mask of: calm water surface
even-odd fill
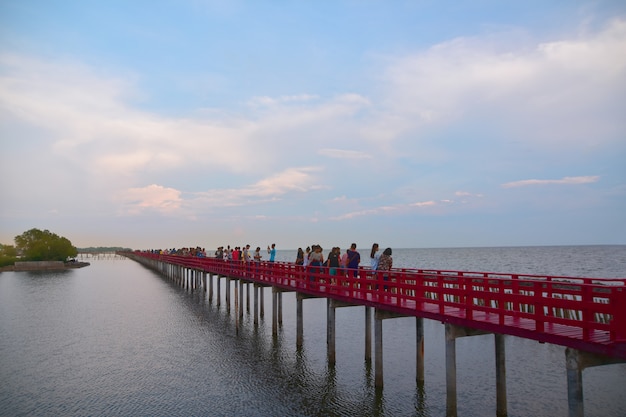
[[[266,316],[255,329],[249,313],[236,333],[234,312],[210,303],[203,294],[187,292],[131,260],[92,260],[91,267],[63,272],[0,272],[0,414],[8,416],[108,415],[227,416],[343,416],[366,415],[395,416],[445,416],[445,383],[444,330],[441,323],[425,320],[426,383],[422,391],[415,384],[415,319],[407,318],[384,321],[384,390],[377,392],[373,386],[374,371],[364,360],[363,307],[337,309],[337,366],[329,367],[326,361],[326,300],[304,301],[304,348],[296,351],[295,294],[283,295],[283,325],[276,339],[271,334],[271,291],[264,290]],[[394,266],[598,277],[626,277],[626,246],[575,247],[447,249],[395,249]],[[506,337],[508,410],[510,416],[567,416],[567,395],[564,348],[512,337]],[[457,341],[458,416],[495,415],[495,375],[493,335],[462,338]],[[589,368],[583,371],[586,416],[622,416],[626,406],[626,364]],[[278,251],[277,260],[293,260],[296,251]],[[365,263],[368,250],[361,250]]]

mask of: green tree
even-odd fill
[[[17,250],[25,260],[32,261],[65,261],[69,257],[75,257],[77,254],[77,250],[67,238],[61,237],[47,230],[42,231],[34,228],[20,235],[15,237],[15,241]]]
[[[15,247],[11,245],[6,245],[0,244],[0,267],[9,265],[13,265],[17,257],[17,251]]]

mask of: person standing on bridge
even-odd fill
[[[389,281],[389,273],[393,265],[392,252],[392,248],[386,248],[383,253],[380,257],[377,270],[382,272],[382,276],[384,281]],[[385,285],[383,290],[387,290],[388,287]]]
[[[260,247],[257,247],[254,253],[254,259],[257,264],[260,263],[262,256],[260,252]]]
[[[347,264],[347,268],[352,271],[353,276],[356,277],[358,276],[358,269],[360,261],[360,253],[356,250],[357,246],[356,243],[352,243],[350,249],[347,250],[348,261]]]
[[[245,262],[246,263],[250,263],[252,260],[250,253],[250,246],[251,245],[247,244],[243,252],[243,259]]]
[[[341,257],[340,248],[338,247],[333,247],[328,255],[328,257],[329,275],[333,276],[337,275],[338,270],[340,267],[340,255]]]
[[[371,269],[372,271],[376,271],[378,266],[379,258],[380,255],[377,253],[379,249],[379,247],[378,243],[373,243],[370,255]]]
[[[270,246],[268,246],[267,251],[269,255],[270,255],[269,262],[274,262],[275,260],[276,251],[275,247],[275,243],[272,243],[271,248],[270,250]]]
[[[322,266],[324,262],[324,259],[322,251],[322,247],[319,245],[313,245],[313,249],[309,257],[309,261],[310,269],[312,273],[322,273]],[[314,275],[310,275],[310,281],[314,281]]]
[[[300,266],[304,264],[304,251],[301,249],[303,248],[298,248],[295,264]]]

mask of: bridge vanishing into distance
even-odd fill
[[[234,281],[235,301],[238,317],[243,317],[244,285],[254,287],[254,324],[258,323],[259,292],[265,287],[272,287],[272,329],[275,336],[282,321],[282,292],[296,292],[297,308],[296,343],[301,347],[303,339],[303,300],[310,298],[327,298],[327,345],[329,362],[335,364],[335,308],[365,306],[365,360],[371,360],[372,340],[372,309],[374,309],[374,351],[375,386],[383,387],[383,320],[400,317],[416,317],[416,382],[424,384],[424,318],[445,323],[446,347],[446,407],[448,416],[457,416],[456,373],[456,338],[493,333],[495,338],[496,396],[496,416],[507,416],[505,349],[504,336],[509,335],[564,346],[567,372],[569,417],[584,416],[582,371],[587,367],[626,362],[626,279],[606,279],[413,269],[393,269],[389,271],[372,271],[368,269],[344,270],[332,275],[326,267],[304,267],[286,262],[231,262],[213,258],[156,254],[148,252],[119,252],[123,255],[157,271],[185,288],[200,289],[209,293],[209,300],[213,300],[213,278],[216,277],[219,306],[221,277],[226,279],[226,302],[230,308],[230,283]]]
[[[125,256],[121,255],[114,251],[110,251],[94,252],[93,251],[87,252],[81,252],[79,251],[77,255],[77,259],[81,260],[123,260],[127,259]]]

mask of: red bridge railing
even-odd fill
[[[332,275],[329,268],[310,267],[306,268],[291,263],[275,262],[246,263],[225,261],[212,258],[200,258],[135,252],[131,254],[189,268],[277,287],[283,290],[295,291],[383,309],[409,316],[422,317],[487,331],[521,337],[626,359],[626,279],[604,279],[475,272],[447,271],[412,269],[394,269],[385,273],[381,271],[374,272],[368,269],[344,270]]]

